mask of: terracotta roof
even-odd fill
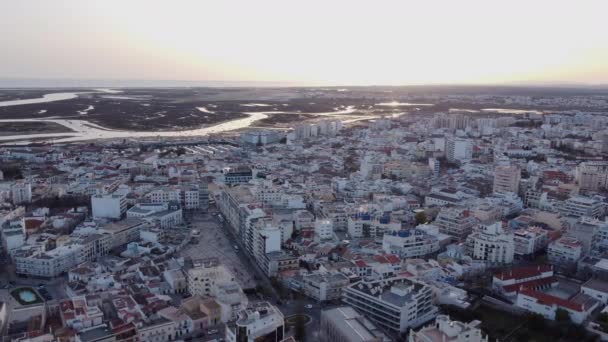
[[[552,266],[548,265],[540,265],[536,266],[532,266],[526,267],[514,268],[497,273],[495,277],[502,280],[519,279],[524,279],[539,275],[546,272],[552,271]]]
[[[580,312],[584,312],[584,305],[580,304],[544,293],[530,289],[525,288],[520,290],[520,294],[522,294],[536,299],[538,303],[548,306],[556,306],[566,308],[575,311]]]
[[[502,290],[506,293],[516,292],[522,288],[532,289],[536,289],[541,286],[553,284],[558,282],[555,277],[551,276],[546,278],[538,279],[533,280],[515,284],[504,286]]]

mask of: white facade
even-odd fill
[[[27,182],[19,182],[12,185],[11,187],[12,201],[15,205],[23,203],[27,203],[31,202],[32,198],[32,194],[31,183]]]
[[[459,321],[451,320],[449,316],[445,315],[440,315],[436,317],[435,322],[431,325],[424,327],[418,331],[410,330],[408,341],[411,342],[488,342],[488,335],[484,337],[480,328],[481,322],[477,320],[467,323],[463,323]]]
[[[385,233],[383,237],[382,247],[385,252],[398,255],[402,258],[415,258],[428,256],[439,251],[440,247],[439,240],[434,236],[429,235],[417,229],[410,229],[397,232]]]
[[[530,228],[516,230],[513,234],[514,236],[515,251],[515,255],[531,255],[542,249],[546,247],[548,243],[548,231],[545,230],[539,227],[528,227]]]
[[[608,283],[602,280],[593,278],[585,282],[581,287],[581,292],[599,301],[604,305],[608,304]]]
[[[552,242],[548,245],[547,252],[548,262],[553,264],[572,265],[576,264],[583,254],[583,248],[581,242],[575,238],[566,236]]]
[[[446,156],[447,160],[451,162],[462,161],[467,161],[472,159],[472,143],[468,140],[456,138],[451,138],[446,141]]]
[[[441,233],[449,235],[460,240],[464,240],[472,231],[473,226],[477,223],[476,219],[468,209],[457,207],[450,207],[446,208],[442,208],[439,213],[434,222],[434,225],[438,226]]]
[[[474,232],[467,238],[466,242],[467,252],[473,259],[480,260],[490,263],[503,264],[509,264],[513,262],[514,254],[514,238],[513,233],[506,233],[503,229],[501,221],[490,224],[484,224],[480,225],[478,230]]]
[[[315,232],[315,236],[319,238],[317,239],[323,241],[326,240],[330,240],[334,238],[333,229],[333,224],[331,220],[323,219],[317,219],[315,222],[315,227],[314,225]]]
[[[430,168],[433,175],[434,177],[439,176],[440,170],[440,162],[435,158],[429,158],[428,162],[429,164],[429,168]]]
[[[404,332],[409,328],[415,328],[427,322],[435,317],[437,309],[432,303],[432,289],[427,285],[400,277],[371,281],[361,281],[350,286],[344,290],[343,301],[360,312],[373,322],[386,329],[396,332]]]
[[[279,342],[284,339],[284,317],[280,310],[267,302],[261,302],[251,306],[245,310],[242,310],[239,314],[239,318],[234,325],[230,325],[226,326],[226,340],[230,342],[252,342],[256,341]]]
[[[537,291],[527,289],[523,289],[518,293],[515,305],[528,311],[542,315],[545,319],[555,320],[556,312],[559,309],[567,311],[572,322],[579,324],[583,323],[592,312],[599,305],[599,301],[595,300],[587,295],[583,294],[577,294],[573,300],[563,299]]]
[[[109,195],[95,195],[91,197],[92,213],[94,218],[103,218],[120,219],[127,210],[127,204],[126,195],[116,194],[111,194]]]

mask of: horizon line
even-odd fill
[[[530,81],[499,83],[452,83],[448,82],[442,83],[378,84],[355,84],[339,83],[331,84],[320,82],[292,81],[258,81],[236,80],[188,80],[154,79],[78,78],[6,78],[0,77],[0,88],[78,88],[101,87],[124,88],[178,88],[199,87],[220,88],[257,87],[263,88],[282,87],[326,87],[330,88],[353,87],[357,88],[368,87],[548,87],[563,88],[567,87],[578,88],[603,88],[608,87],[608,83],[567,82],[563,81]]]

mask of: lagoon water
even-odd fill
[[[0,136],[0,142],[9,141],[14,145],[16,140],[26,143],[34,139],[47,139],[55,143],[73,142],[96,139],[114,139],[156,137],[181,137],[204,136],[245,128],[260,120],[267,118],[273,114],[307,114],[276,111],[268,112],[244,112],[248,117],[228,121],[211,126],[191,130],[171,131],[156,131],[148,132],[110,129],[86,120],[59,119],[55,118],[25,119],[10,119],[0,120],[0,122],[50,122],[61,125],[73,131],[73,132]],[[39,103],[71,99],[77,97],[79,93],[54,93],[45,95],[41,98],[6,101],[0,102],[0,106],[11,106],[32,103]],[[336,116],[353,113],[357,110],[354,106],[349,106],[342,109],[337,109],[333,112],[317,113],[309,113],[320,116]],[[102,92],[114,92],[108,89],[97,89]],[[81,112],[82,115],[94,108],[89,108]]]

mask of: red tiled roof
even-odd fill
[[[522,288],[535,289],[541,286],[557,283],[557,279],[554,276],[550,277],[528,281],[521,283],[509,285],[503,287],[504,292],[509,293],[516,291]]]
[[[567,308],[574,311],[583,312],[585,307],[581,304],[580,304],[544,293],[530,289],[525,288],[520,290],[520,294],[522,294],[536,299],[538,303],[549,306],[555,305],[560,307]]]
[[[355,260],[354,262],[357,267],[367,267],[367,265],[364,260],[358,259],[360,260]]]
[[[519,279],[524,279],[539,275],[542,273],[552,271],[552,266],[548,265],[537,265],[539,266],[534,266],[515,268],[508,270],[503,271],[496,274],[495,273],[495,277],[502,280]]]
[[[401,259],[397,256],[393,254],[388,254],[384,256],[386,257],[386,259],[392,264],[399,264],[401,261]]]

